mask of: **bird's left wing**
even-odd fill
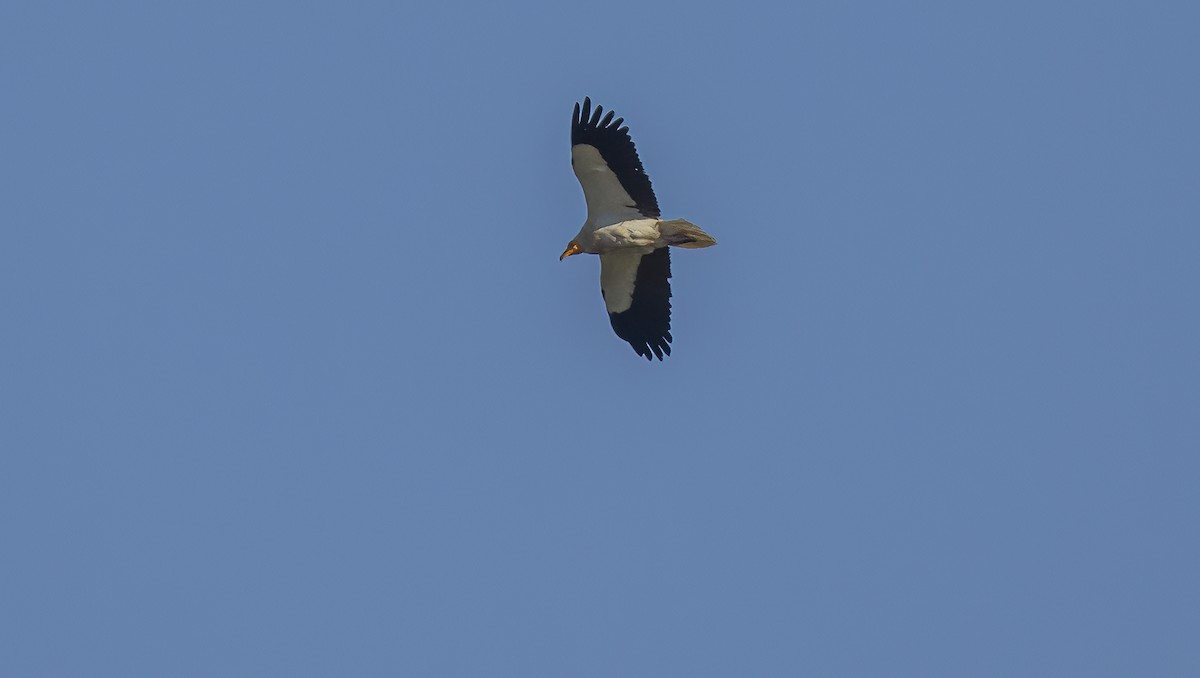
[[[583,189],[587,206],[589,223],[603,226],[631,219],[660,217],[660,212],[652,186],[639,158],[627,127],[622,126],[623,118],[613,120],[614,111],[602,117],[604,110],[601,105],[592,110],[590,98],[585,98],[582,107],[577,103],[574,109],[571,137],[572,149],[572,167]]]
[[[670,343],[673,339],[670,330],[671,298],[669,249],[665,246],[651,251],[640,248],[615,250],[601,255],[601,289],[613,329],[620,338],[628,342],[638,354],[650,360],[652,353],[660,360],[671,352]]]

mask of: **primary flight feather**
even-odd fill
[[[717,244],[714,239],[695,225],[682,219],[662,220],[657,200],[624,121],[597,105],[593,111],[589,97],[575,105],[571,132],[571,153],[573,170],[583,189],[587,208],[587,218],[577,235],[569,243],[560,259],[580,253],[599,254],[601,264],[601,290],[613,329],[620,338],[628,342],[639,355],[660,360],[671,352],[670,312],[670,260],[668,247],[701,248]]]

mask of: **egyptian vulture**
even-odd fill
[[[580,253],[600,254],[602,295],[614,332],[648,360],[671,354],[670,310],[670,260],[668,247],[701,248],[717,244],[714,239],[692,223],[681,219],[662,221],[656,197],[623,120],[599,106],[592,110],[590,97],[581,104],[575,103],[571,133],[571,154],[573,170],[582,187],[587,207],[587,217],[579,232],[568,244],[560,259]]]

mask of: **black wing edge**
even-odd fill
[[[613,120],[614,112],[610,111],[602,118],[604,111],[603,106],[597,105],[593,112],[590,97],[585,97],[582,107],[576,102],[574,109],[571,137],[572,147],[579,144],[587,144],[596,148],[617,177],[622,186],[635,202],[634,207],[645,217],[658,218],[661,214],[650,180],[639,158],[627,126],[622,126],[623,118]]]
[[[652,361],[652,354],[661,361],[664,355],[671,355],[670,343],[673,339],[670,330],[671,298],[669,247],[663,247],[643,256],[638,266],[631,306],[625,312],[609,314],[611,324],[617,336],[629,343],[638,354]]]

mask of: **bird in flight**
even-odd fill
[[[582,253],[600,255],[601,291],[614,332],[648,360],[671,354],[670,311],[670,266],[669,247],[702,248],[715,245],[717,241],[695,225],[683,219],[663,220],[653,189],[623,119],[597,105],[593,111],[590,98],[585,98],[582,105],[575,103],[571,133],[572,168],[583,189],[587,208],[586,220],[559,259]]]

